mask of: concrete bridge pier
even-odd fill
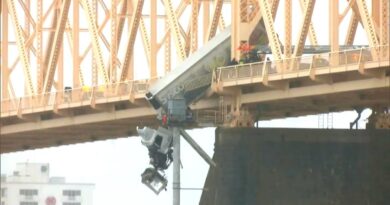
[[[203,192],[200,202],[201,205],[235,205],[239,204],[252,205],[327,205],[331,204],[338,205],[381,205],[390,204],[390,130],[379,130],[293,129],[271,128],[217,128],[216,133],[214,160],[218,166],[210,168],[204,187],[207,191]]]

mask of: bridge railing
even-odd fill
[[[105,103],[111,101],[129,100],[135,96],[145,94],[148,89],[150,84],[152,80],[137,80],[114,83],[109,85],[87,86],[76,88],[70,88],[53,92],[30,96],[25,96],[14,99],[5,99],[1,100],[1,116],[17,115],[29,112],[35,112],[72,107],[91,105],[92,102],[97,103]]]
[[[197,110],[197,111],[193,113],[195,114],[194,119],[200,126],[214,126],[219,125],[223,123],[223,117],[221,112],[217,110]]]
[[[270,61],[245,64],[217,68],[214,72],[213,84],[226,81],[234,81],[240,79],[246,79],[263,78],[266,76],[289,74],[311,69],[327,69],[331,70],[336,67],[340,67],[344,66],[347,69],[349,65],[352,65],[371,62],[380,62],[384,60],[389,60],[389,45],[370,48],[364,48],[353,50],[348,50],[331,53],[317,54],[310,56],[306,56],[280,60],[282,61]],[[76,88],[31,96],[26,96],[14,99],[1,99],[1,116],[6,116],[22,114],[28,112],[35,112],[72,107],[91,105],[93,103],[103,103],[111,101],[126,100],[134,98],[134,96],[141,96],[148,90],[149,86],[154,79],[148,80],[140,80],[128,81],[104,85]]]
[[[342,51],[304,56],[280,60],[256,62],[255,63],[241,64],[217,68],[214,72],[214,83],[233,81],[250,78],[261,78],[267,75],[280,75],[296,73],[306,70],[323,68],[332,69],[332,68],[358,64],[372,62],[379,62],[389,59],[389,45],[368,48],[363,48],[352,50],[346,50]]]

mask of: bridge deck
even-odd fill
[[[309,56],[277,62],[247,64],[221,68],[214,72],[212,88],[218,93],[222,94],[238,87],[241,91],[240,101],[254,111],[262,106],[260,119],[271,119],[335,111],[348,110],[359,107],[390,106],[389,45],[375,50],[382,54],[374,58],[372,49],[366,48],[355,50]],[[72,91],[61,91],[40,96],[32,96],[15,99],[6,99],[1,101],[1,153],[98,140],[130,136],[134,135],[136,126],[152,126],[158,123],[155,117],[155,112],[144,99],[144,94],[152,81],[132,81],[100,87],[72,89]],[[208,116],[208,126],[218,122],[218,114],[220,100],[218,94],[213,94],[191,106],[197,115],[203,111],[212,110],[215,115]],[[338,62],[332,62],[332,55],[338,56]],[[282,68],[293,67],[289,71]]]

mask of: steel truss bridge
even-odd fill
[[[288,0],[183,0],[179,1],[167,0],[156,1],[98,0],[2,0],[1,4],[1,123],[0,152],[4,153],[135,135],[136,126],[158,126],[153,109],[143,97],[149,86],[196,52],[201,47],[225,29],[231,29],[231,58],[238,60],[246,53],[239,48],[246,44],[265,47],[272,52],[272,60],[226,66],[229,62],[210,62],[210,67],[213,71],[211,87],[208,93],[191,107],[198,122],[192,127],[221,125],[228,126],[252,126],[255,119],[271,119],[365,108],[371,108],[375,111],[372,120],[375,127],[384,128],[390,126],[388,110],[390,106],[389,27],[389,0],[328,0],[329,8],[318,8],[319,1],[313,0],[292,1]],[[304,52],[319,45],[317,28],[326,29],[329,39],[326,52]],[[367,46],[354,48],[354,40],[357,35],[364,36]],[[315,15],[323,15],[325,10],[329,24],[314,20]],[[283,28],[276,27],[276,20],[280,15]],[[147,73],[149,77],[141,79],[141,73]],[[293,24],[297,31],[293,33]]]

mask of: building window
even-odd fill
[[[75,200],[77,196],[81,196],[81,191],[79,190],[63,190],[63,196],[67,196],[69,200]]]
[[[81,205],[81,203],[77,202],[65,202],[61,205]]]
[[[20,205],[38,205],[38,202],[20,202]]]
[[[1,188],[1,196],[2,198],[6,197],[7,193],[7,189],[5,188]]]
[[[25,197],[25,199],[33,199],[33,195],[34,196],[38,195],[38,190],[34,189],[21,189],[20,191],[20,195],[26,196]]]
[[[41,166],[41,171],[42,173],[46,173],[48,168],[46,167],[48,166]]]

